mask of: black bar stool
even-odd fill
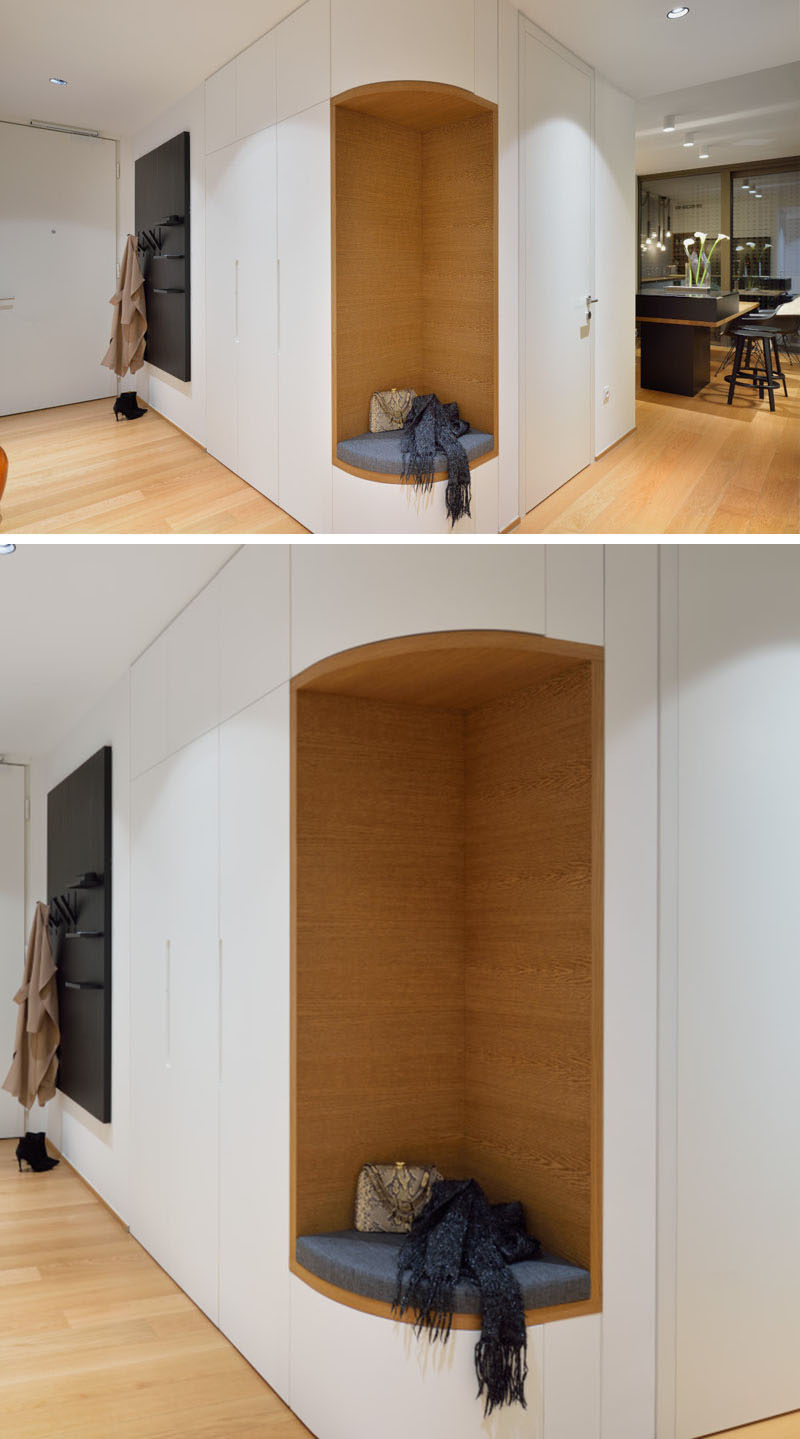
[[[758,388],[760,400],[764,399],[764,390],[768,391],[771,412],[775,411],[774,390],[784,387],[784,393],[788,396],[786,381],[781,366],[778,344],[780,333],[778,329],[756,324],[743,324],[732,328],[729,332],[735,339],[735,353],[732,373],[725,377],[729,385],[728,404],[732,404],[736,385],[746,385],[753,389]],[[759,344],[763,353],[763,367],[757,363]]]

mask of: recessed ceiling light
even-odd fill
[[[56,77],[50,77],[50,83],[56,86],[63,87],[67,86],[68,83],[65,79]]]
[[[677,6],[667,12],[667,18],[670,20],[675,20],[686,17],[690,12],[690,7],[686,6]]]
[[[14,553],[16,549],[16,545],[12,543],[4,543],[0,545],[0,555],[5,555]]]
[[[675,131],[676,127],[676,116],[672,115],[664,117],[663,130],[666,134]]]

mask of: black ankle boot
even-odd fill
[[[128,420],[139,418],[145,413],[144,409],[138,406],[136,392],[122,392],[117,398],[114,405],[114,411],[117,422],[121,418]]]
[[[47,1172],[59,1163],[58,1159],[53,1159],[47,1154],[44,1133],[29,1132],[19,1140],[16,1149],[16,1155],[20,1172],[22,1171],[22,1162],[25,1161],[33,1172]]]

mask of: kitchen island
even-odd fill
[[[641,388],[691,396],[696,394],[710,382],[710,348],[712,335],[718,334],[730,324],[758,309],[758,302],[742,302],[737,291],[724,292],[675,286],[657,289],[653,286],[638,294],[636,311],[641,333]]]

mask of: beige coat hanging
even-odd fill
[[[118,288],[110,302],[115,307],[111,343],[102,363],[122,378],[129,369],[132,375],[143,367],[147,324],[144,282],[139,264],[136,239],[129,234],[126,244],[121,267]]]
[[[13,1062],[3,1085],[26,1109],[30,1109],[37,1097],[43,1107],[55,1094],[58,1063],[57,1050],[60,1039],[56,969],[53,959],[48,929],[48,910],[45,904],[38,902],[28,943],[23,984],[13,999],[19,1005]]]

